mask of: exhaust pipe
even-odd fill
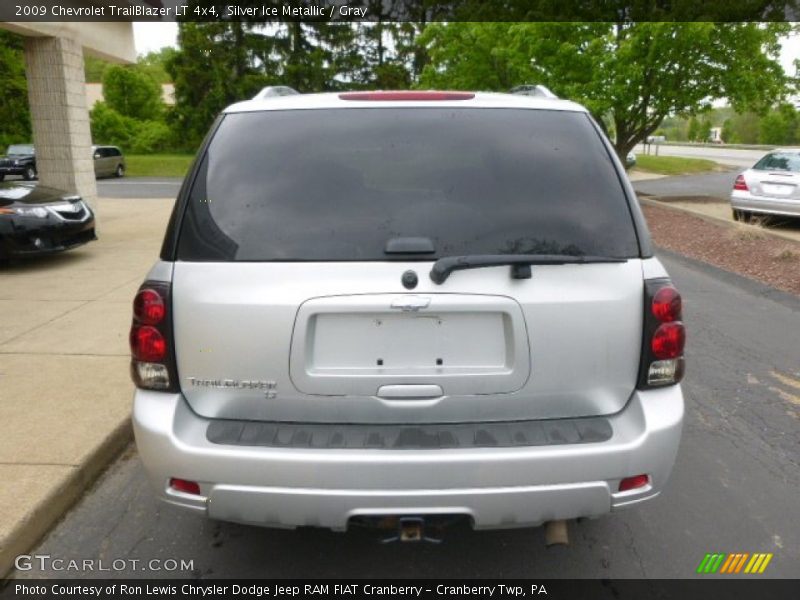
[[[558,520],[556,521],[550,521],[545,523],[545,543],[547,547],[555,545],[561,545],[568,546],[569,542],[567,524],[566,520]]]

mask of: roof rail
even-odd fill
[[[259,100],[274,97],[287,96],[300,94],[294,89],[287,86],[266,86],[252,98],[255,100]]]
[[[535,85],[531,84],[522,85],[516,86],[510,90],[510,94],[534,96],[556,99],[559,98],[550,89],[543,85],[539,84]]]

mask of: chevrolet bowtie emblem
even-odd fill
[[[415,312],[428,307],[431,301],[431,297],[415,296],[403,296],[392,301],[391,308],[395,309],[399,309],[405,312]]]

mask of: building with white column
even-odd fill
[[[0,22],[1,27],[26,37],[24,48],[29,101],[39,181],[45,185],[77,193],[93,205],[97,195],[91,151],[92,144],[84,78],[84,51],[116,63],[133,63],[136,59],[132,25],[128,22]],[[59,4],[81,6],[84,2],[65,0]],[[160,0],[152,0],[146,4],[160,5]]]

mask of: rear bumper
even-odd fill
[[[0,166],[0,175],[23,175],[27,167],[28,166]]]
[[[786,216],[796,216],[800,217],[800,200],[785,199],[759,196],[755,196],[743,191],[734,191],[731,196],[731,205],[733,209],[753,212]]]
[[[209,421],[193,413],[180,395],[137,390],[134,400],[133,423],[139,452],[149,476],[160,497],[167,502],[223,520],[275,527],[317,526],[342,530],[354,516],[459,514],[470,516],[476,528],[518,527],[536,525],[549,520],[599,515],[656,497],[666,483],[675,460],[681,434],[684,404],[680,385],[635,394],[624,410],[608,419],[614,428],[612,438],[604,442],[553,446],[416,450],[275,448],[214,445],[205,438]],[[167,488],[171,476],[200,482],[201,496],[183,494]],[[651,477],[647,487],[620,493],[616,491],[622,478],[645,473]]]
[[[94,217],[80,223],[62,222],[41,225],[37,223],[26,227],[19,226],[11,232],[0,237],[0,254],[4,254],[9,257],[20,258],[50,254],[68,250],[96,240]]]

